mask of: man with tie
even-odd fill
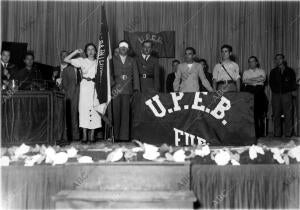
[[[142,47],[141,54],[138,55],[136,59],[139,73],[141,88],[141,92],[159,92],[160,90],[160,79],[159,64],[158,59],[154,57],[151,55],[153,43],[149,40],[147,40],[142,43]]]
[[[195,92],[199,91],[199,77],[203,85],[209,92],[213,91],[213,90],[210,84],[205,76],[202,65],[199,63],[194,62],[194,58],[196,53],[195,49],[191,47],[187,47],[185,51],[185,62],[178,65],[177,71],[175,75],[175,79],[173,84],[174,90],[175,92],[179,91],[180,92]]]
[[[60,69],[57,69],[58,73],[61,77],[56,79],[57,84],[58,84],[63,91],[64,91],[66,100],[66,109],[67,131],[67,136],[69,140],[75,140],[75,141],[80,139],[79,132],[79,121],[78,117],[79,115],[78,110],[79,98],[79,94],[81,78],[80,69],[76,68],[70,64],[64,62],[64,58],[68,56],[68,52],[64,50],[60,52],[60,58],[61,62]]]
[[[1,84],[7,86],[14,73],[18,70],[17,69],[15,65],[9,62],[10,60],[10,51],[5,49],[4,48],[1,52]]]
[[[131,107],[130,103],[134,92],[140,91],[140,87],[139,74],[136,61],[134,58],[128,56],[129,45],[127,41],[119,41],[119,55],[113,57],[113,77],[115,82],[112,93],[113,111],[114,131],[115,139],[121,141],[126,141],[130,140],[130,132],[131,126],[130,122],[131,114]]]

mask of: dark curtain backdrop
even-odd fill
[[[123,38],[123,31],[148,31],[159,32],[165,30],[174,30],[176,34],[176,58],[182,60],[185,47],[191,46],[195,47],[199,56],[207,59],[211,70],[220,57],[220,46],[225,43],[232,44],[237,61],[242,71],[247,68],[247,60],[249,56],[254,55],[258,56],[262,68],[269,72],[274,65],[274,55],[280,52],[284,53],[289,64],[295,69],[300,68],[300,3],[296,1],[292,2],[129,2],[105,2],[108,22],[113,46],[114,48],[117,42]],[[87,42],[97,43],[97,37],[100,31],[101,1],[55,2],[40,2],[36,1],[26,2],[17,1],[11,2],[1,1],[2,29],[2,39],[6,41],[28,42],[30,49],[35,51],[37,61],[57,66],[59,57],[59,50],[64,49],[71,50],[84,47]],[[171,70],[171,59],[160,59],[160,63],[164,68],[167,75]]]

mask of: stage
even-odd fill
[[[51,209],[55,208],[54,198],[59,192],[67,190],[85,190],[97,192],[110,191],[117,193],[128,191],[165,191],[170,192],[184,190],[191,190],[198,200],[194,204],[194,208],[214,208],[218,209],[229,208],[274,208],[283,209],[290,208],[299,209],[300,187],[300,164],[290,159],[290,164],[280,164],[268,156],[266,152],[266,162],[261,155],[255,160],[250,161],[241,154],[240,165],[230,165],[220,166],[213,162],[205,160],[209,156],[193,158],[183,162],[161,161],[152,161],[144,159],[142,153],[137,152],[137,157],[130,160],[123,158],[116,162],[108,162],[104,160],[110,152],[119,148],[136,148],[136,143],[107,143],[103,142],[87,145],[75,142],[68,146],[78,149],[79,154],[92,156],[95,163],[78,163],[75,158],[62,165],[52,165],[44,163],[30,167],[24,166],[24,162],[20,161],[2,168],[2,202],[2,209]],[[259,144],[273,148],[290,148],[300,144],[300,138],[282,139],[263,138],[259,140]],[[210,147],[211,150],[224,148],[222,147]],[[161,145],[160,149],[166,147]]]

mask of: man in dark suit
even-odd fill
[[[177,70],[177,67],[180,63],[180,61],[176,59],[172,61],[172,73],[168,74],[166,81],[166,89],[168,93],[173,92],[174,92],[173,85],[175,78],[175,74]]]
[[[272,69],[270,73],[269,80],[270,87],[272,91],[272,105],[274,121],[274,137],[281,137],[282,133],[281,132],[281,115],[284,114],[285,120],[284,118],[285,124],[285,137],[292,137],[293,127],[293,116],[292,118],[293,110],[293,96],[296,89],[296,76],[294,70],[288,67],[283,54],[277,54],[275,57],[276,68]]]
[[[160,75],[159,64],[158,59],[154,57],[151,55],[153,43],[149,40],[147,40],[142,43],[142,48],[141,52],[136,58],[139,73],[141,88],[141,92],[159,92],[160,90]]]
[[[131,117],[131,108],[130,103],[133,93],[140,90],[140,86],[139,75],[137,67],[136,60],[128,55],[129,44],[125,41],[121,41],[119,44],[119,55],[113,57],[113,67],[114,65],[113,77],[115,82],[112,93],[113,110],[114,132],[116,140],[125,141],[130,140],[130,133],[131,125],[130,127]]]
[[[205,59],[201,59],[197,57],[195,57],[194,60],[195,62],[199,63],[203,66],[203,70],[206,77],[209,83],[212,85],[212,74],[208,71],[209,69],[209,67],[206,60]],[[204,92],[208,92],[208,91],[203,85],[201,81],[199,79],[200,89],[201,93],[202,91]]]
[[[42,76],[40,70],[36,68],[33,64],[34,64],[34,54],[31,52],[27,52],[24,59],[25,67],[17,72],[13,77],[14,79],[18,80],[19,89],[22,90],[39,90],[42,86]]]
[[[1,51],[1,84],[7,86],[9,84],[9,80],[13,77],[13,74],[15,74],[17,70],[16,66],[8,61],[10,61],[10,51],[5,49]]]
[[[57,84],[58,84],[63,91],[64,91],[66,100],[66,109],[67,131],[67,136],[69,140],[75,140],[75,141],[80,139],[79,132],[79,123],[78,119],[79,115],[78,111],[79,97],[80,85],[81,77],[80,70],[71,65],[64,62],[61,62],[60,68],[57,67],[56,71],[60,72],[55,76],[60,75],[60,77],[56,79]],[[60,60],[63,61],[68,54],[67,51],[61,51],[60,56]],[[63,64],[68,64],[66,65]]]

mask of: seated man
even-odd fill
[[[25,67],[17,72],[14,77],[18,82],[19,88],[19,90],[39,90],[42,86],[41,82],[42,78],[41,74],[39,70],[33,66],[34,61],[34,57],[33,53],[29,52],[27,52],[24,59]]]
[[[173,84],[174,90],[175,92],[179,91],[180,92],[198,92],[199,90],[199,78],[206,89],[211,92],[213,90],[206,77],[205,76],[202,65],[198,63],[194,62],[194,60],[193,59],[196,53],[195,49],[191,47],[187,47],[185,51],[185,61],[187,61],[183,63],[178,65],[177,71],[175,75],[175,79]]]

